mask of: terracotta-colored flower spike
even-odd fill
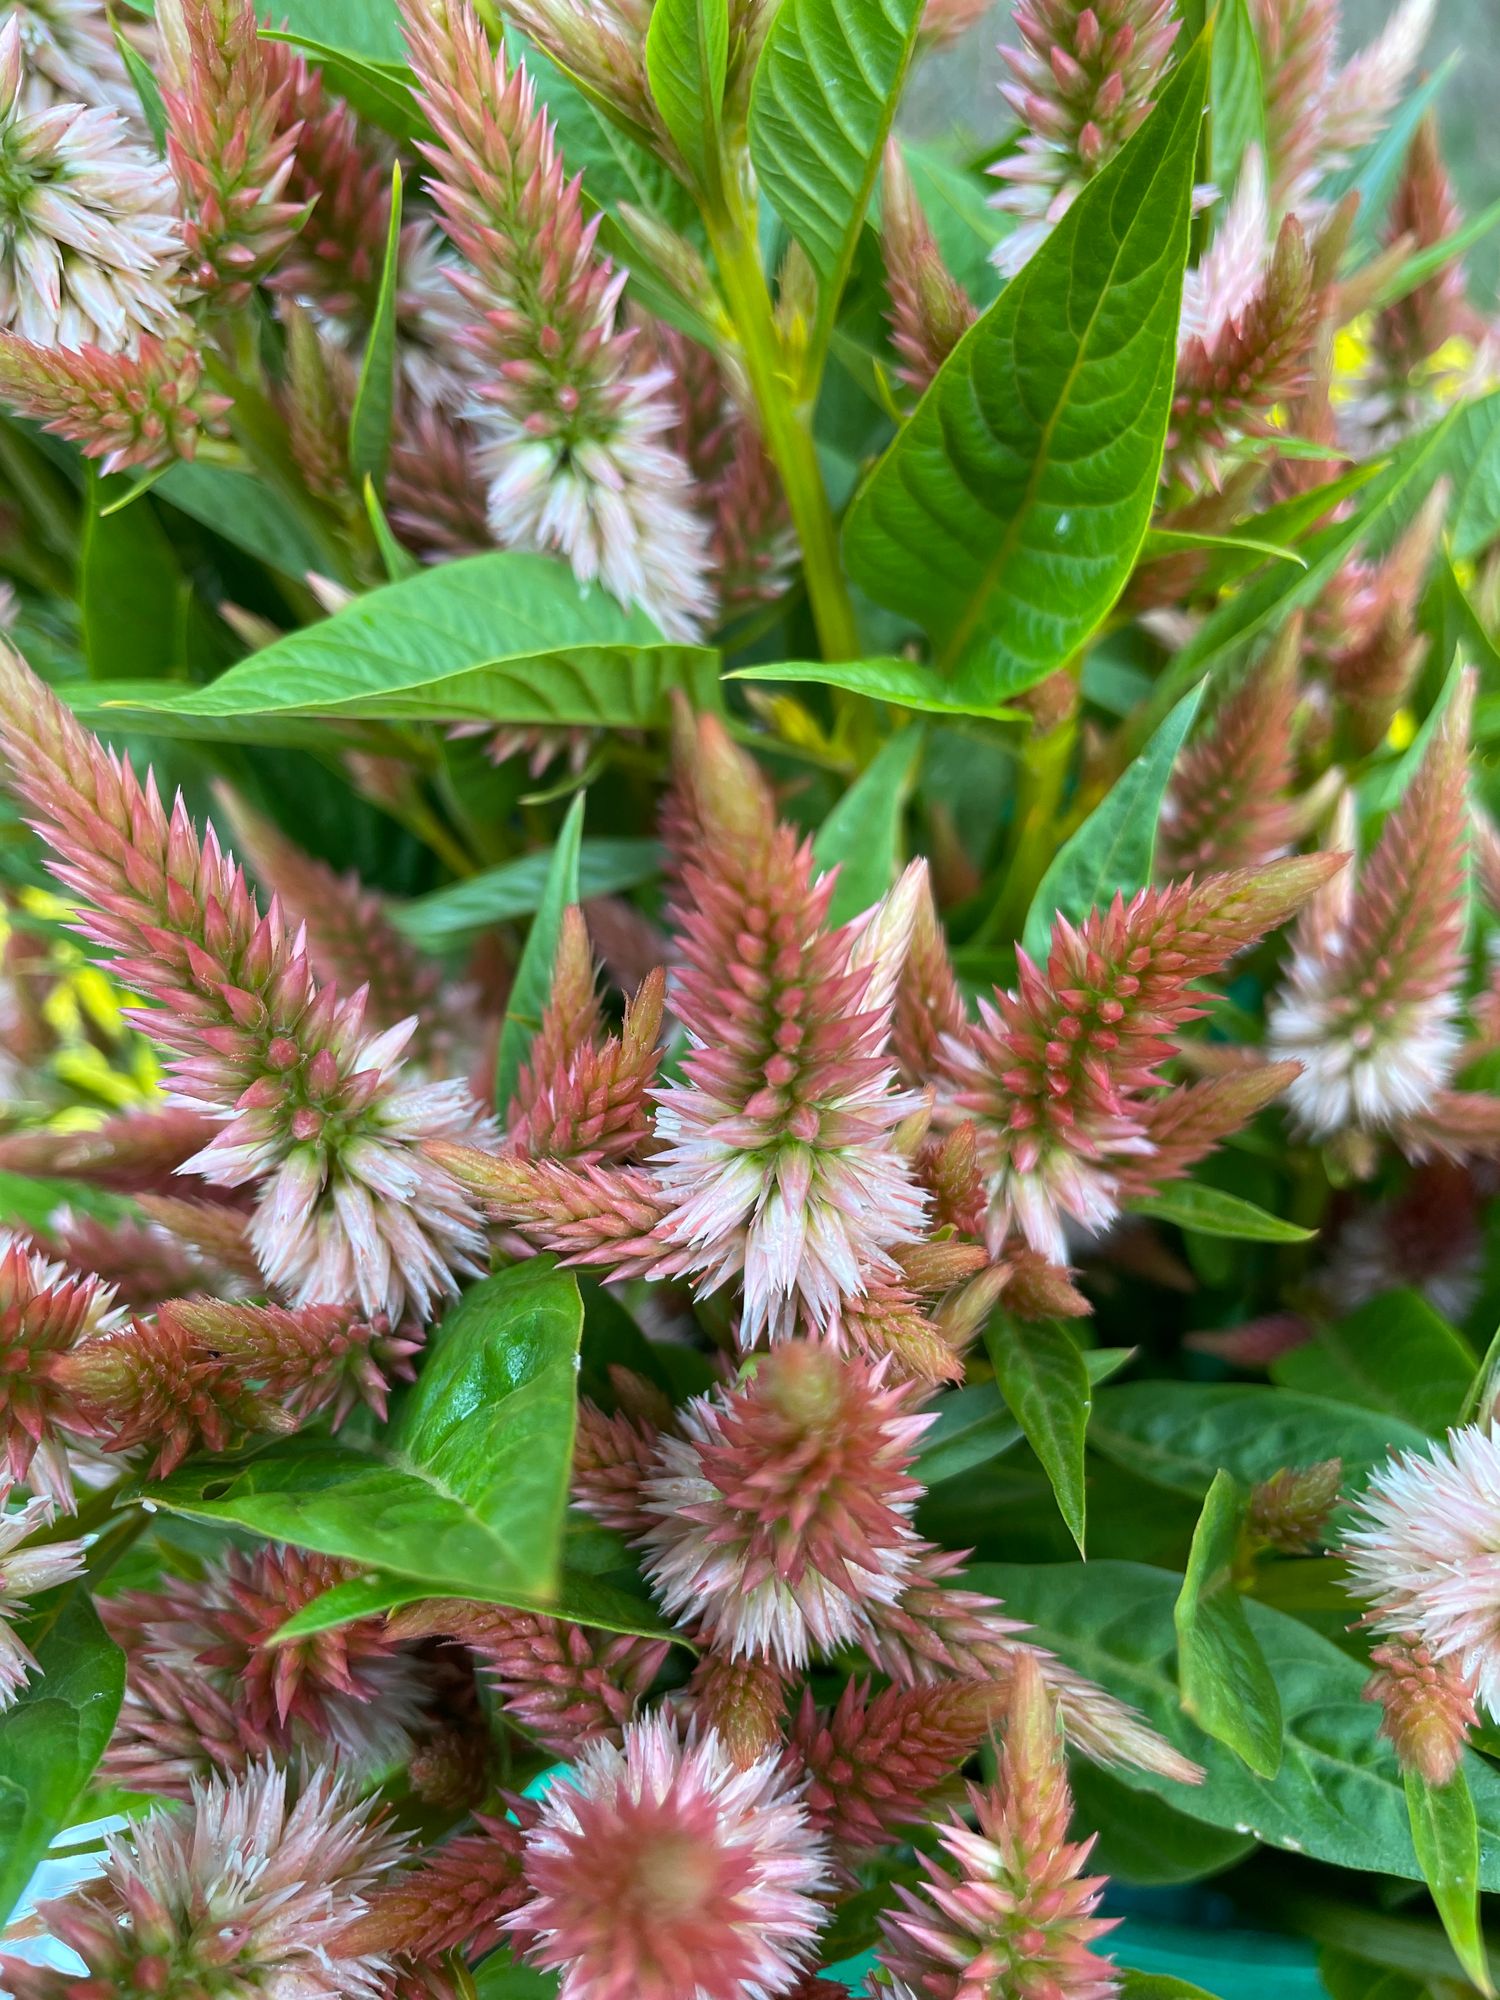
[[[1252,1539],[1285,1555],[1309,1554],[1322,1544],[1329,1519],[1339,1499],[1343,1478],[1343,1462],[1337,1457],[1314,1464],[1286,1468],[1252,1488],[1247,1511],[1247,1530]]]
[[[1205,1011],[1199,982],[1213,976],[1237,953],[1283,922],[1343,864],[1333,856],[1312,856],[1140,892],[1128,905],[1120,898],[1076,927],[1059,916],[1045,971],[1021,953],[1018,988],[982,1005],[980,1024],[946,1042],[947,1094],[955,1115],[975,1121],[989,1204],[986,1231],[996,1256],[1013,1228],[1055,1265],[1068,1262],[1065,1220],[1098,1231],[1118,1214],[1127,1168],[1133,1185],[1172,1174],[1171,1153],[1154,1156],[1150,1124],[1162,1065],[1174,1051],[1174,1032]],[[1232,1099],[1195,1100],[1195,1109],[1225,1111]],[[1210,1119],[1201,1136],[1224,1137],[1224,1123]],[[1195,1158],[1206,1148],[1189,1145],[1179,1159]],[[1243,1115],[1258,1107],[1253,1092]]]
[[[1304,1067],[1288,1093],[1295,1116],[1312,1135],[1323,1139],[1348,1130],[1387,1131],[1427,1112],[1450,1078],[1461,1042],[1456,1022],[1467,892],[1466,861],[1468,840],[1467,749],[1474,692],[1472,675],[1465,675],[1402,802],[1390,816],[1376,846],[1354,875],[1334,885],[1330,902],[1313,902],[1299,925],[1287,981],[1267,1013],[1271,1055],[1298,1060]],[[1351,806],[1335,836],[1346,848],[1354,845]]]
[[[1435,1657],[1430,1647],[1415,1639],[1397,1637],[1371,1649],[1373,1673],[1364,1691],[1364,1698],[1378,1703],[1382,1711],[1380,1733],[1392,1744],[1403,1769],[1419,1773],[1431,1787],[1441,1787],[1452,1781],[1471,1731],[1479,1725],[1472,1680],[1454,1655]]]
[[[1013,11],[1021,45],[1000,49],[1014,79],[1000,88],[1023,126],[1019,147],[991,170],[1004,182],[992,205],[1020,218],[1020,224],[999,246],[994,259],[1006,273],[1019,269],[1093,175],[1114,155],[1148,114],[1165,72],[1181,25],[1173,16],[1171,0],[1098,0],[1096,5],[1080,6],[1077,0],[1016,0]]]
[[[165,63],[162,94],[166,113],[168,159],[179,186],[188,251],[186,281],[220,308],[230,311],[245,302],[254,284],[271,270],[308,216],[307,203],[283,199],[293,163],[298,128],[288,117],[302,63],[260,40],[253,0],[164,0],[156,16]]]
[[[520,1904],[526,1893],[520,1870],[521,1828],[512,1820],[475,1815],[478,1831],[461,1834],[427,1851],[418,1866],[389,1878],[370,1893],[366,1909],[350,1919],[339,1939],[340,1949],[354,1956],[403,1954],[423,1961],[450,1951],[488,1951],[501,1942],[504,1921]]]
[[[596,250],[598,218],[585,222],[578,181],[567,181],[550,124],[523,69],[492,49],[469,0],[403,0],[403,19],[422,104],[436,137],[422,148],[434,174],[427,182],[447,233],[471,267],[453,280],[472,315],[461,336],[477,362],[478,434],[488,477],[490,528],[500,545],[561,550],[584,581],[596,577],[618,597],[646,608],[669,636],[694,637],[710,614],[705,526],[693,509],[688,469],[663,440],[673,421],[662,374],[637,365],[629,332],[615,325],[624,278]]]
[[[947,1992],[990,2000],[1111,2000],[1120,1988],[1112,1964],[1093,1949],[1114,1923],[1095,1915],[1105,1884],[1083,1874],[1093,1842],[1071,1843],[1066,1839],[1072,1804],[1056,1711],[1035,1662],[1023,1657],[1012,1678],[1000,1733],[998,1782],[987,1790],[970,1787],[969,1800],[978,1831],[956,1816],[939,1836],[947,1863],[923,1856],[926,1879],[919,1891],[898,1890],[901,1906],[881,1921],[886,1936],[879,1955],[900,2000]]]
[[[1342,566],[1321,595],[1308,620],[1308,658],[1322,663],[1350,730],[1356,752],[1363,754],[1378,746],[1413,685],[1427,653],[1427,642],[1418,628],[1417,614],[1422,592],[1438,545],[1451,492],[1448,482],[1440,481],[1389,553],[1377,562],[1356,558]]]
[[[486,1124],[462,1082],[402,1084],[398,1075],[409,1026],[370,1035],[360,995],[347,1002],[316,982],[305,949],[274,902],[262,917],[238,867],[224,854],[211,827],[200,840],[180,800],[168,816],[149,776],[143,788],[127,761],[108,754],[12,652],[0,656],[0,741],[11,784],[54,854],[52,870],[78,900],[80,929],[113,955],[118,978],[156,1004],[137,1011],[138,1025],[171,1052],[174,1086],[223,1120],[213,1141],[182,1166],[223,1187],[264,1184],[250,1234],[266,1278],[300,1304],[358,1300],[366,1315],[399,1319],[409,1299],[420,1312],[482,1266],[483,1239],[474,1207],[457,1183],[419,1149],[423,1139],[482,1134]]]
[[[1301,616],[1290,619],[1265,656],[1221,702],[1207,724],[1178,757],[1158,825],[1155,866],[1158,879],[1168,881],[1190,873],[1262,866],[1288,852],[1297,829],[1297,808],[1290,795],[1295,766],[1294,718],[1299,704],[1298,668],[1302,646]]]
[[[0,1135],[0,1169],[33,1175],[44,1174],[86,1179],[105,1189],[132,1194],[182,1189],[175,1172],[182,1160],[206,1145],[213,1135],[214,1123],[202,1111],[188,1104],[154,1103],[106,1118],[100,1125],[79,1132],[21,1131]]]
[[[655,1471],[659,1432],[649,1421],[623,1412],[607,1414],[586,1398],[580,1401],[573,1464],[572,1498],[577,1506],[611,1528],[633,1537],[644,1533],[655,1518],[646,1512],[641,1497],[642,1482]]]
[[[201,356],[181,338],[142,337],[131,354],[111,354],[94,345],[74,349],[38,345],[13,333],[0,333],[0,400],[18,414],[79,446],[86,456],[99,461],[102,473],[148,470],[195,455],[201,438],[216,433],[229,402],[204,386]]]
[[[67,1458],[68,1438],[84,1431],[76,1397],[57,1375],[58,1363],[82,1342],[113,1321],[111,1290],[95,1277],[78,1275],[12,1238],[0,1239],[0,1488],[21,1481],[64,1511],[74,1512],[73,1485]]]
[[[166,1300],[194,1293],[211,1293],[220,1299],[234,1299],[259,1286],[259,1271],[249,1255],[224,1264],[165,1222],[128,1213],[109,1219],[64,1205],[48,1219],[45,1244],[73,1269],[92,1273],[112,1288],[122,1307],[137,1313],[153,1312]],[[242,1219],[214,1205],[182,1203],[178,1207],[226,1218],[235,1229],[242,1249],[247,1252]]]
[[[885,258],[892,342],[900,361],[898,372],[905,384],[920,395],[977,315],[972,301],[947,268],[917,196],[898,141],[890,141],[885,150],[882,185],[881,240]]]
[[[392,181],[389,147],[368,135],[345,100],[329,95],[321,75],[273,44],[268,59],[285,64],[290,86],[281,117],[282,128],[295,131],[292,162],[283,191],[288,202],[307,211],[307,219],[270,278],[276,292],[305,301],[350,330],[364,330],[372,318],[385,260]]]

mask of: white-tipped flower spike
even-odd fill
[[[78,1540],[56,1541],[32,1549],[25,1546],[29,1537],[53,1518],[52,1502],[39,1497],[13,1513],[4,1512],[4,1492],[0,1490],[0,1713],[12,1705],[36,1663],[28,1647],[12,1628],[12,1621],[27,1611],[29,1597],[79,1576],[84,1566],[84,1544]]]
[[[1347,1534],[1342,1548],[1351,1568],[1351,1588],[1371,1605],[1368,1623],[1419,1642],[1437,1662],[1454,1658],[1483,1708],[1500,1717],[1500,1440],[1492,1429],[1470,1426],[1450,1433],[1427,1452],[1398,1454],[1374,1475],[1360,1505],[1360,1523]]]
[[[20,31],[26,71],[25,90],[27,110],[41,110],[56,101],[117,110],[129,120],[141,122],[140,99],[130,79],[116,43],[110,13],[103,0],[15,0],[0,7],[0,28],[15,20]]]
[[[239,2000],[371,2000],[388,1989],[386,1960],[345,1955],[340,1937],[366,1908],[365,1894],[400,1858],[401,1847],[343,1781],[322,1766],[303,1779],[294,1802],[288,1801],[289,1775],[269,1764],[254,1766],[242,1780],[195,1786],[189,1812],[159,1811],[107,1842],[103,1877],[40,1911],[49,1931],[83,1959],[89,1976],[78,1989],[103,1994],[165,1992],[224,1995]],[[76,1983],[56,1970],[4,1959],[0,1971],[15,2000],[63,2000]]]
[[[1475,691],[1469,674],[1459,687],[1416,775],[1369,857],[1310,903],[1296,930],[1294,953],[1285,986],[1268,1011],[1268,1046],[1273,1058],[1298,1060],[1303,1067],[1287,1093],[1296,1116],[1310,1134],[1323,1140],[1346,1130],[1385,1131],[1428,1109],[1450,1079],[1462,1038],[1457,1023],[1466,894],[1468,729]],[[1353,805],[1344,805],[1333,837],[1349,851],[1354,847]]]
[[[172,287],[183,252],[172,178],[165,166],[134,140],[122,117],[112,109],[60,103],[32,112],[26,105],[24,48],[20,21],[13,17],[0,32],[0,324],[45,347],[97,346],[112,354],[131,350],[142,334],[167,334],[179,319]]]
[[[661,1712],[626,1728],[623,1749],[601,1740],[585,1748],[569,1777],[553,1783],[523,1844],[522,1871],[530,1899],[505,1922],[532,1963],[561,1974],[559,2000],[776,2000],[797,1990],[809,1970],[825,1913],[816,1899],[828,1879],[824,1840],[814,1832],[780,1756],[773,1751],[740,1770],[713,1732],[684,1740]]]
[[[1246,151],[1231,200],[1218,216],[1207,255],[1185,276],[1179,339],[1181,345],[1197,337],[1212,348],[1221,329],[1239,317],[1248,306],[1265,271],[1271,244],[1271,220],[1265,163],[1259,147],[1251,145]]]

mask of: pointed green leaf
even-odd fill
[[[220,1522],[417,1581],[426,1593],[546,1603],[557,1587],[576,1410],[576,1382],[582,1315],[576,1282],[539,1258],[475,1285],[449,1310],[428,1349],[418,1381],[383,1442],[364,1450],[318,1435],[298,1437],[251,1455],[194,1460],[148,1490],[154,1506],[198,1520]]]
[[[1221,0],[1216,13],[1212,55],[1210,101],[1210,152],[1213,178],[1228,199],[1244,166],[1247,149],[1253,145],[1258,149],[1263,168],[1267,161],[1265,99],[1259,43],[1246,0]]]
[[[1312,1340],[1272,1363],[1272,1379],[1279,1385],[1397,1416],[1436,1435],[1459,1423],[1474,1370],[1474,1355],[1462,1337],[1417,1292],[1401,1290],[1383,1294],[1333,1325],[1320,1327]]]
[[[403,194],[401,167],[398,162],[392,169],[392,189],[384,265],[349,422],[348,452],[350,469],[358,483],[370,482],[377,495],[383,490],[390,452],[397,369],[397,305],[399,288]]]
[[[1306,568],[1306,559],[1294,549],[1246,535],[1232,534],[1211,534],[1152,527],[1148,532],[1142,547],[1140,561],[1145,562],[1180,553],[1204,552],[1249,557],[1260,556]]]
[[[1178,65],[1151,117],[1081,195],[1038,251],[958,345],[856,498],[844,535],[851,574],[874,598],[925,626],[945,667],[960,668],[964,692],[998,700],[1055,670],[1083,643],[1114,603],[1137,558],[1154,502],[1170,406],[1193,178],[1207,75],[1207,55],[1200,44]]]
[[[78,601],[84,651],[91,677],[104,683],[113,678],[152,679],[169,674],[181,661],[188,586],[158,515],[148,501],[140,498],[121,511],[102,512],[132,484],[127,475],[101,478],[91,466],[82,540],[78,560]]]
[[[1479,1911],[1479,1836],[1473,1800],[1462,1767],[1445,1786],[1432,1786],[1415,1770],[1405,1773],[1405,1786],[1413,1843],[1422,1873],[1455,1954],[1469,1980],[1486,1996],[1494,1996]]]
[[[558,941],[565,909],[580,901],[580,853],[585,799],[581,793],[571,805],[553,851],[545,885],[512,986],[498,1045],[495,1102],[503,1116],[509,1108],[521,1070],[550,995]]]
[[[686,163],[705,185],[714,184],[718,174],[719,129],[727,74],[729,29],[727,0],[656,0],[651,9],[645,44],[646,70],[651,93],[669,133]]]
[[[1248,1624],[1234,1572],[1246,1502],[1244,1492],[1227,1472],[1219,1471],[1211,1484],[1193,1537],[1187,1569],[1174,1613],[1179,1645],[1179,1677],[1184,1709],[1211,1735],[1228,1746],[1262,1777],[1273,1778],[1281,1764],[1283,1727],[1279,1695],[1261,1650]]]
[[[26,1625],[22,1634],[39,1663],[12,1705],[0,1715],[0,1924],[9,1915],[55,1835],[70,1824],[72,1811],[110,1739],[124,1689],[124,1657],[102,1628],[86,1588],[78,1584],[59,1594]]]
[[[1039,884],[1024,926],[1023,947],[1033,959],[1044,963],[1057,914],[1078,922],[1096,907],[1105,908],[1118,891],[1128,898],[1150,881],[1158,822],[1173,766],[1190,728],[1203,692],[1199,686],[1181,701],[1096,809],[1059,850]]]
[[[868,908],[890,889],[899,866],[902,815],[915,773],[922,742],[921,729],[910,727],[889,740],[825,819],[813,842],[813,856],[820,873],[838,866],[840,873],[829,910],[828,922],[839,925]]]
[[[914,1467],[923,1487],[932,1487],[1002,1455],[1022,1440],[1023,1432],[995,1382],[985,1382],[947,1391],[934,1404],[934,1422],[925,1435]],[[1095,1386],[1119,1372],[1137,1353],[1133,1348],[1089,1349],[1083,1357],[1090,1385]]]
[[[1008,708],[965,696],[957,687],[921,663],[899,658],[833,662],[785,662],[734,669],[726,678],[759,682],[824,685],[843,689],[919,713],[979,717],[989,720],[1030,721],[1029,712],[1021,708]]]
[[[1001,1313],[985,1332],[985,1344],[1002,1395],[1047,1475],[1066,1526],[1082,1552],[1084,1544],[1086,1498],[1084,1473],[1085,1437],[1092,1405],[1092,1384],[1083,1353],[1063,1323],[1054,1320],[1022,1321]]]
[[[771,26],[752,86],[749,121],[750,153],[761,188],[807,254],[821,281],[820,318],[829,321],[845,284],[915,42],[922,0],[782,0]]]
[[[1318,1232],[1283,1220],[1243,1198],[1204,1184],[1185,1181],[1167,1185],[1151,1196],[1130,1201],[1131,1212],[1176,1225],[1187,1232],[1240,1241],[1294,1243],[1310,1240]]]
[[[468,1601],[499,1603],[516,1608],[544,1610],[547,1614],[603,1630],[640,1636],[677,1639],[679,1635],[662,1621],[650,1597],[641,1589],[631,1592],[604,1578],[564,1569],[557,1590],[544,1600],[529,1598],[510,1589],[496,1595],[472,1584],[464,1594]],[[434,1591],[408,1578],[375,1572],[334,1585],[311,1600],[281,1626],[270,1643],[288,1643],[433,1597]]]
[[[367,473],[364,478],[362,491],[366,513],[389,581],[397,582],[420,573],[421,566],[417,559],[399,543],[391,529],[373,478]]]
[[[233,546],[299,581],[322,565],[323,553],[271,488],[253,474],[199,460],[178,462],[167,468],[157,483],[157,496],[214,531]]]
[[[419,143],[430,136],[430,128],[416,100],[410,71],[404,61],[378,60],[303,33],[262,27],[261,38],[290,43],[315,63],[328,87],[344,99],[361,118],[403,144]]]
[[[457,939],[493,925],[535,915],[544,900],[554,851],[545,848],[448,885],[392,909],[391,916],[403,933],[422,949],[437,953]],[[579,900],[620,893],[652,881],[661,871],[662,849],[656,841],[630,838],[583,840],[579,852]]]
[[[143,115],[158,155],[164,155],[166,148],[166,112],[160,88],[150,67],[116,21],[112,24],[115,45],[138,97]]]

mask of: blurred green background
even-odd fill
[[[1454,57],[1439,103],[1445,151],[1462,201],[1469,215],[1500,197],[1500,0],[1441,0],[1422,64],[1428,72]],[[901,123],[917,137],[954,142],[962,149],[990,144],[1008,130],[1012,119],[997,90],[1004,70],[996,46],[1001,38],[1013,39],[1009,0],[999,0],[982,22],[951,49],[926,61],[913,81]],[[1500,231],[1498,227],[1470,255],[1468,264],[1475,305],[1490,314],[1500,313]],[[1343,53],[1347,55],[1374,36],[1394,11],[1394,0],[1343,0]]]

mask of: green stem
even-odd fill
[[[1001,875],[1004,887],[971,943],[983,945],[1019,937],[1037,889],[1060,842],[1052,836],[1077,737],[1077,720],[1068,720],[1043,735],[1033,735],[1021,753],[1016,799]]]
[[[753,231],[732,161],[723,174],[723,201],[707,208],[706,219],[726,302],[733,321],[760,416],[766,446],[781,479],[803,554],[804,576],[824,657],[830,661],[857,658],[861,649],[855,615],[844,578],[835,524],[818,463],[810,426],[811,408],[799,403],[791,373],[786,364]]]

